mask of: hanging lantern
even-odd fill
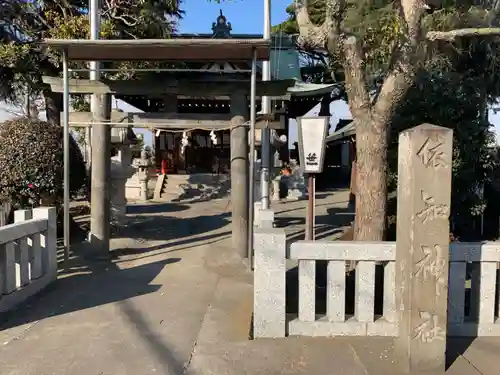
[[[301,165],[304,169],[304,173],[321,173],[323,169],[325,149],[325,141],[328,131],[329,117],[325,116],[318,116],[314,117],[297,117],[299,156]]]

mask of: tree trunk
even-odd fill
[[[356,153],[357,157],[356,166],[357,173],[356,180],[356,204],[355,227],[354,239],[360,241],[383,241],[385,236],[386,220],[387,190],[387,144],[388,126],[383,119],[376,120],[371,116],[366,116],[359,119],[355,119],[356,133]]]
[[[61,93],[52,92],[50,89],[44,89],[43,92],[45,103],[47,122],[54,124],[60,125],[61,123],[60,119],[61,113],[63,109],[63,98]]]

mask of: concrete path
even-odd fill
[[[252,309],[252,277],[230,249],[230,205],[227,199],[188,205],[176,204],[158,204],[130,207],[135,219],[126,230],[119,231],[112,244],[114,257],[112,262],[83,261],[81,257],[75,257],[71,271],[62,274],[56,286],[7,318],[0,330],[0,375],[119,375],[180,374],[199,375],[250,374],[381,375],[398,373],[391,352],[391,339],[330,339],[290,338],[278,340],[249,340]],[[476,340],[470,347],[466,341],[455,343],[454,351],[461,352],[468,346],[467,351],[456,359],[448,374],[455,375],[497,374],[496,357],[500,347],[498,340]],[[300,236],[300,225],[293,221],[305,214],[304,201],[274,206],[281,212],[278,216],[290,235]],[[342,209],[342,194],[336,194],[322,200],[324,213]],[[321,218],[326,232],[335,232],[337,224]],[[85,250],[76,248],[78,254]]]
[[[132,206],[133,221],[128,228],[120,231],[112,242],[115,259],[111,262],[86,262],[77,258],[70,272],[62,275],[55,287],[12,316],[4,325],[0,335],[0,375],[98,374],[181,374],[189,362],[205,314],[214,294],[219,276],[204,265],[208,251],[217,249],[216,244],[229,236],[228,215],[225,211],[227,200],[190,206],[180,204]]]

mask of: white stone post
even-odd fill
[[[19,248],[16,252],[16,280],[19,280],[18,288],[29,284],[31,271],[30,259],[32,259],[32,256],[30,256],[30,249],[28,245],[28,238],[24,237],[17,240]],[[14,223],[21,223],[32,218],[32,210],[16,210],[14,213]]]
[[[277,229],[257,228],[254,233],[254,307],[253,330],[255,338],[272,338],[285,337],[286,329],[286,237],[284,229]]]
[[[44,275],[50,275],[50,278],[57,279],[57,212],[55,207],[41,207],[33,209],[32,215],[33,219],[43,219],[47,220],[48,226],[47,230],[42,233],[40,240],[42,255],[42,269]]]

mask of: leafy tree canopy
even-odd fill
[[[483,183],[488,181],[495,164],[490,152],[491,136],[487,119],[487,101],[496,101],[500,93],[500,76],[498,72],[500,29],[491,27],[498,25],[499,1],[468,2],[451,0],[433,1],[348,0],[345,9],[343,0],[302,0],[287,9],[289,19],[275,27],[275,31],[300,34],[300,47],[307,51],[321,49],[328,57],[330,68],[345,84],[357,134],[357,195],[355,235],[356,240],[382,240],[385,226],[387,162],[395,168],[397,132],[426,121],[455,129],[452,211],[455,225],[482,212],[484,204],[480,191]],[[333,17],[324,23],[327,13]]]
[[[365,73],[373,79],[373,84],[379,84],[392,61],[399,40],[404,32],[400,24],[399,11],[395,2],[388,0],[347,0],[347,9],[343,21],[343,30],[357,36],[361,46]],[[497,37],[487,38],[482,37],[458,41],[451,44],[447,42],[428,44],[425,53],[427,57],[422,68],[479,77],[486,76],[485,84],[490,98],[495,99],[500,95],[500,73],[498,68],[500,59],[500,44]],[[474,28],[487,27],[498,23],[495,4],[467,4],[453,0],[443,0],[440,9],[425,17],[423,26],[425,30],[452,30],[462,28]],[[295,13],[295,8],[293,3],[286,8],[288,19],[273,27],[273,31],[288,34],[298,34],[299,30]],[[313,24],[321,24],[325,19],[325,0],[311,1],[309,12]],[[325,67],[341,71],[341,57],[335,50]],[[336,76],[342,75],[342,72],[337,71]]]
[[[80,0],[61,1],[57,0],[40,1],[18,0],[0,0],[0,36],[2,43],[0,47],[0,100],[15,101],[19,96],[28,93],[36,95],[46,88],[41,79],[42,75],[57,76],[61,71],[61,60],[59,54],[52,51],[43,50],[34,42],[46,38],[89,38],[88,1]],[[181,0],[103,0],[101,12],[101,37],[125,39],[134,38],[168,38],[175,29],[178,20],[182,15],[179,5]],[[118,67],[129,68],[131,64],[118,64]],[[49,118],[49,120],[58,122],[59,118]]]

